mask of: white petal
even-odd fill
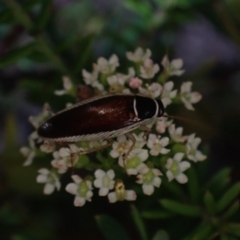
[[[108,194],[108,198],[110,203],[115,203],[117,201],[117,197],[115,192],[112,192]]]
[[[185,161],[181,162],[179,164],[180,171],[183,172],[191,166],[191,164],[189,162]]]
[[[192,103],[196,103],[200,101],[202,97],[200,93],[196,92],[194,92],[190,94],[190,102]]]
[[[155,177],[153,181],[153,185],[156,187],[160,187],[161,183],[161,179],[159,177]]]
[[[173,162],[173,159],[169,158],[167,161],[167,164],[164,166],[168,169],[172,166]]]
[[[175,154],[173,159],[177,161],[178,162],[180,162],[182,159],[184,155],[184,153],[180,152]]]
[[[96,170],[94,174],[96,178],[102,179],[106,174],[103,170],[99,169],[97,170]]]
[[[44,194],[48,195],[52,193],[54,190],[54,185],[49,183],[47,183],[44,187]]]
[[[108,188],[101,188],[99,191],[99,196],[106,196],[108,194],[109,190]]]
[[[167,177],[169,181],[169,182],[173,180],[174,178],[174,176],[172,172],[168,170],[166,173]]]
[[[201,152],[197,150],[196,154],[196,158],[200,161],[202,161],[206,159],[206,156],[201,153]]]
[[[40,169],[39,168],[38,173],[45,175],[48,175],[50,172],[48,169],[44,168]]]
[[[39,183],[46,183],[48,179],[47,175],[41,175],[43,174],[39,175],[38,175],[36,180],[38,184]]]
[[[187,93],[191,92],[192,82],[184,82],[183,84],[182,82],[181,89],[182,94],[183,93]]]
[[[170,152],[170,150],[165,148],[162,148],[160,152],[162,154],[168,154],[166,153]]]
[[[154,189],[153,185],[147,184],[143,184],[143,186],[142,186],[144,194],[148,195],[152,195],[154,191]]]
[[[107,171],[107,175],[110,179],[114,179],[115,175],[114,171],[111,169]]]
[[[82,179],[77,175],[72,175],[71,177],[76,184],[78,184],[82,182]]]
[[[86,195],[86,199],[87,201],[91,201],[92,195],[93,197],[93,192],[89,190]]]
[[[180,59],[175,59],[171,61],[171,67],[173,67],[175,69],[179,69],[183,67],[183,60],[179,58]]]
[[[78,185],[74,183],[70,183],[66,186],[65,190],[71,194],[76,195],[77,194],[78,186]]]
[[[141,151],[139,155],[138,155],[142,162],[143,161],[144,161],[148,159],[149,153],[148,155],[148,150],[144,149],[141,149]]]
[[[94,186],[97,188],[101,188],[103,186],[102,179],[95,179],[94,182]]]
[[[56,95],[61,96],[65,94],[66,94],[66,90],[55,90],[54,93]]]
[[[187,176],[185,174],[181,173],[175,177],[178,182],[182,184],[186,183],[188,180]]]
[[[115,150],[114,149],[110,151],[110,155],[112,158],[116,158],[119,157],[119,153]]]
[[[76,196],[74,200],[74,206],[79,207],[83,206],[85,204],[86,200],[86,199],[82,197]]]
[[[135,201],[137,197],[136,192],[132,190],[126,190],[125,193],[125,199],[129,201]]]
[[[165,137],[160,140],[160,141],[163,147],[166,147],[164,146],[168,145],[169,141],[169,138],[167,137]]]

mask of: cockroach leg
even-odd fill
[[[132,142],[132,144],[129,148],[126,154],[124,154],[123,159],[123,164],[125,168],[125,165],[127,158],[128,157],[130,153],[133,149],[136,143],[136,140],[133,134],[131,133],[127,133],[126,135]]]
[[[147,135],[149,135],[151,131],[151,129],[145,125],[142,125],[138,128],[143,131],[144,131],[143,139],[146,140],[145,137],[146,139]]]

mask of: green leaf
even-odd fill
[[[203,240],[210,239],[209,237],[213,231],[213,227],[208,223],[210,222],[201,222],[199,226],[197,226],[197,228],[193,230],[193,234],[192,232],[188,237],[184,238],[184,240]]]
[[[197,217],[201,216],[201,212],[199,207],[195,206],[192,206],[188,204],[184,204],[179,202],[167,199],[162,199],[160,202],[164,208],[165,208],[173,212],[177,213],[181,215],[192,217]]]
[[[163,210],[148,210],[150,211],[145,211],[141,213],[142,217],[149,219],[161,219],[170,218],[176,215],[175,213]]]
[[[218,191],[222,191],[226,186],[229,182],[229,177],[231,170],[230,168],[224,168],[213,176],[211,180],[210,180],[205,188],[214,190],[214,192]]]
[[[35,25],[35,28],[39,30],[44,28],[48,22],[48,20],[50,16],[51,12],[51,8],[52,0],[42,0],[41,5],[41,9],[39,14],[38,15],[34,25]]]
[[[196,171],[195,171],[194,167],[190,167],[192,168],[188,169],[187,173],[189,180],[187,185],[189,190],[190,195],[193,202],[197,202],[197,201],[199,198],[200,190],[199,192],[200,188],[198,180]]]
[[[240,237],[240,223],[229,223],[226,227],[226,232],[230,233],[238,237]]]
[[[2,68],[17,62],[18,60],[22,59],[22,58],[27,56],[32,52],[35,50],[36,45],[35,43],[31,43],[19,48],[17,48],[7,53],[0,58],[0,68]]]
[[[204,194],[204,204],[207,209],[207,210],[210,214],[214,214],[216,211],[216,203],[212,194],[208,191]]]
[[[25,13],[24,9],[22,7],[17,1],[13,0],[7,0],[5,1],[8,6],[11,10],[13,14],[13,15],[19,24],[23,25],[27,30],[31,30],[33,26],[32,22],[27,13]]]
[[[226,192],[225,193],[222,197],[217,203],[217,208],[218,212],[222,211],[225,208],[239,195],[240,191],[240,183],[237,183],[233,186]]]
[[[158,231],[157,231],[152,240],[169,240],[170,239],[168,234],[164,230],[160,230]]]
[[[126,231],[125,230],[122,225],[121,225],[113,218],[107,215],[99,215],[101,216],[96,216],[96,219],[98,227],[103,234],[104,235],[104,239],[109,240],[130,240],[130,238]]]
[[[146,240],[148,239],[147,234],[143,221],[139,212],[137,208],[133,205],[131,205],[131,214],[132,216],[138,231],[140,235],[142,240]]]
[[[237,212],[239,208],[239,200],[236,200],[229,208],[224,214],[222,217],[225,219],[228,219],[229,218]]]

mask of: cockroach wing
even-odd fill
[[[43,138],[57,141],[66,138],[74,136],[95,135],[102,133],[117,131],[127,128],[132,126],[141,121],[136,115],[134,108],[134,95],[125,96],[117,95],[110,95],[110,96],[90,101],[84,104],[78,104],[53,116],[40,126],[38,130],[38,135]]]

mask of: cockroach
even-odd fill
[[[146,125],[155,121],[164,115],[164,107],[162,101],[159,99],[154,99],[146,96],[140,95],[116,94],[109,94],[107,95],[99,96],[91,98],[76,104],[55,114],[52,116],[37,129],[38,134],[42,139],[57,142],[72,142],[85,141],[106,140],[110,140],[107,146],[111,144],[113,138],[121,135],[128,134],[128,136],[133,142],[125,156],[125,159],[133,148],[136,141],[134,137],[130,132],[138,128],[139,128],[145,131],[150,131]],[[96,148],[91,151],[97,150]]]

